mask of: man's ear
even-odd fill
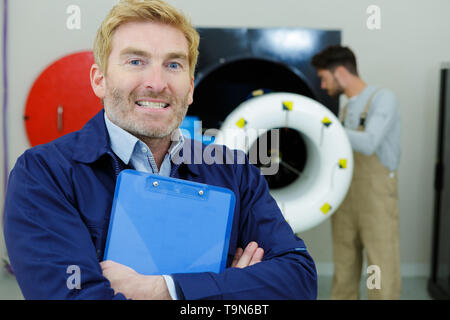
[[[340,65],[334,70],[334,76],[340,79],[344,78],[348,73],[348,71],[344,66]]]
[[[92,88],[96,96],[103,100],[104,99],[106,94],[105,81],[105,77],[99,66],[97,64],[93,64],[91,67],[90,72],[90,79]]]
[[[194,84],[194,77],[191,77],[190,89],[189,92],[188,101],[188,105],[191,105],[193,101]]]

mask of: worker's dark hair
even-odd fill
[[[328,70],[332,72],[339,66],[344,66],[348,71],[354,75],[358,76],[357,66],[356,62],[356,58],[353,52],[347,47],[343,47],[339,45],[334,45],[328,47],[322,51],[317,54],[313,56],[311,63],[317,69],[321,69]]]

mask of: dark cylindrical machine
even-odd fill
[[[326,106],[336,115],[338,111],[338,100],[330,97],[320,87],[320,83],[315,70],[310,62],[313,55],[331,45],[340,44],[341,36],[340,31],[328,31],[298,28],[273,28],[253,29],[241,28],[237,29],[205,28],[198,28],[201,37],[199,49],[200,53],[196,73],[195,82],[194,101],[188,111],[188,115],[197,115],[202,120],[204,128],[218,128],[228,114],[249,97],[254,90],[262,89],[275,92],[288,92],[297,93],[314,99]]]
[[[328,46],[340,43],[340,31],[328,31],[299,28],[230,29],[210,28],[198,28],[201,38],[199,52],[200,50],[195,82],[194,101],[187,114],[198,116],[202,122],[202,127],[204,131],[211,128],[219,129],[227,116],[244,101],[250,98],[255,91],[296,93],[314,99],[328,107],[336,115],[338,111],[338,100],[330,97],[322,90],[315,70],[310,62],[313,55]],[[272,189],[283,187],[294,181],[302,171],[307,157],[304,143],[300,134],[292,129],[287,128],[281,130],[280,149],[292,171],[283,166],[276,175],[266,177]],[[260,166],[259,162],[254,164]]]
[[[340,44],[340,32],[295,28],[233,29],[199,28],[200,38],[200,51],[195,80],[194,100],[188,111],[188,116],[198,117],[202,122],[203,133],[209,129],[220,129],[229,125],[230,114],[241,109],[246,102],[252,99],[262,102],[248,117],[260,114],[267,118],[275,116],[279,118],[283,109],[271,109],[272,105],[267,105],[258,96],[268,93],[275,94],[279,93],[295,102],[309,106],[315,110],[316,114],[326,118],[323,111],[308,99],[325,106],[324,110],[331,111],[335,127],[341,126],[334,117],[338,112],[338,99],[329,97],[325,91],[320,89],[320,80],[315,69],[311,64],[311,60],[314,55],[328,46]],[[317,135],[311,140],[310,133],[301,132],[302,128],[298,116],[306,108],[296,105],[292,117],[296,112],[296,123],[280,122],[278,126],[268,128],[244,151],[258,153],[259,140],[268,140],[262,153],[269,155],[270,161],[275,161],[278,168],[275,174],[265,175],[271,190],[284,214],[289,211],[300,210],[302,205],[323,216],[334,211],[338,205],[337,200],[331,204],[321,198],[311,194],[308,200],[293,204],[291,198],[300,199],[306,189],[314,189],[309,183],[314,179],[305,176],[304,172],[308,175],[327,172],[326,166],[334,168],[323,188],[324,198],[331,200],[329,183],[340,174],[338,160],[348,161],[349,165],[346,177],[342,180],[347,188],[348,174],[352,173],[352,156],[347,156],[348,143],[344,142],[342,148],[345,159],[336,159],[327,164],[321,160],[321,153],[327,153],[328,158],[334,158],[335,154],[331,156],[314,141]],[[313,218],[309,224],[301,225],[295,215],[287,214],[297,221],[292,224],[302,231],[318,223],[322,218]],[[319,118],[316,128],[327,137],[325,125],[326,119]],[[275,129],[278,135],[276,151],[270,138]],[[259,161],[250,161],[262,169],[266,165]],[[245,111],[240,120],[245,127]],[[330,128],[327,139],[336,139],[330,136]],[[219,143],[224,143],[222,134]],[[282,107],[282,101],[276,103]],[[300,97],[290,96],[294,93]]]

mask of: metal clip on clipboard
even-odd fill
[[[183,183],[174,183],[173,178],[170,180],[164,179],[160,179],[160,176],[151,175],[153,176],[148,177],[146,183],[146,189],[150,191],[158,191],[153,188],[159,188],[158,190],[161,194],[165,194],[175,196],[173,197],[187,198],[198,201],[205,201],[208,199],[209,191],[209,186],[204,184],[197,183],[194,185]]]

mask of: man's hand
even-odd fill
[[[126,266],[110,260],[100,262],[103,275],[109,280],[113,289],[116,294],[120,292],[127,298],[135,300],[170,300],[171,298],[167,288],[166,282],[162,276],[148,276],[139,274],[134,270]],[[237,248],[231,267],[240,268],[244,268],[255,264],[261,262],[264,254],[264,250],[258,247],[257,242],[251,241],[244,250],[241,248]]]
[[[247,246],[244,251],[242,248],[237,248],[232,262],[231,267],[244,268],[255,264],[261,262],[264,254],[264,250],[258,246],[257,242],[251,241]]]
[[[168,291],[166,283],[162,276],[150,276],[142,275],[127,266],[109,260],[100,262],[103,274],[110,282],[113,289],[116,294],[119,292],[125,295],[126,298],[136,300],[171,300],[171,297]]]

